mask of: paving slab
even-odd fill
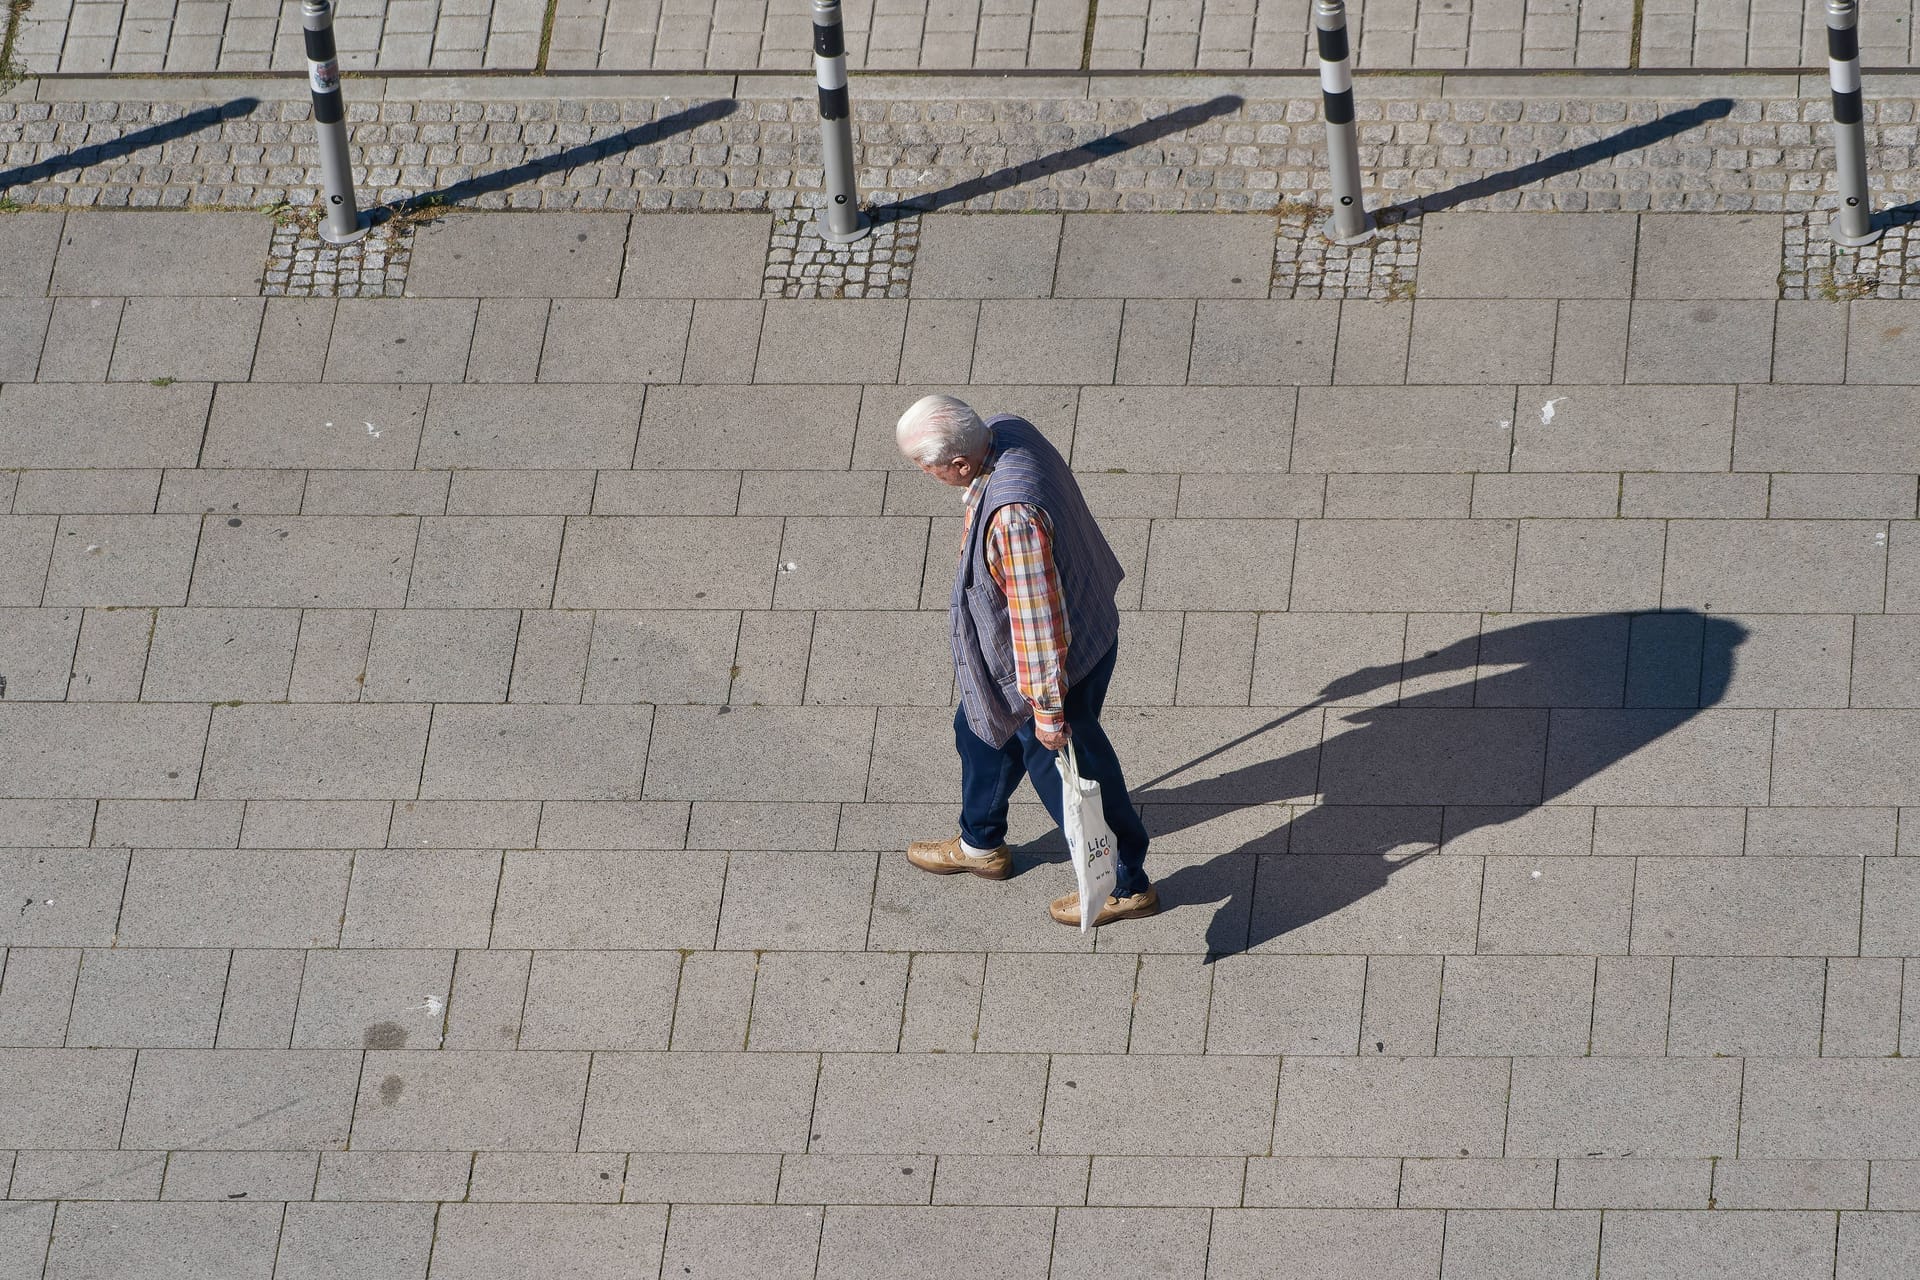
[[[61,244],[65,215],[60,213],[21,213],[7,220],[4,235],[0,235],[0,297],[39,298],[45,296],[57,253]]]
[[[633,461],[635,467],[671,469],[719,468],[844,470],[848,464],[854,438],[853,421],[862,401],[858,390],[832,386],[764,388],[708,386],[653,388],[650,392]],[[772,419],[781,422],[777,445],[767,438],[766,424]]]
[[[76,212],[66,216],[48,290],[52,295],[188,297],[199,296],[259,296],[273,223],[258,213],[117,212]],[[160,238],[170,247],[167,253],[154,253],[151,246]]]
[[[16,798],[76,796],[88,792],[130,798],[190,798],[194,791],[207,728],[207,710],[197,706],[21,705],[0,709],[0,767],[10,780],[8,788]],[[102,747],[102,733],[110,733],[110,750]]]
[[[666,1240],[663,1269],[671,1274],[715,1278],[748,1269],[771,1280],[813,1280],[825,1209],[815,1206],[676,1205]]]
[[[1197,385],[1251,385],[1279,388],[1289,385],[1324,384],[1332,381],[1335,335],[1338,328],[1338,306],[1330,301],[1227,301],[1205,300],[1198,303],[1194,315],[1191,353],[1185,381]]]
[[[1405,381],[1424,384],[1509,384],[1541,381],[1551,375],[1555,359],[1556,305],[1552,300],[1480,300],[1431,298],[1415,303]]]
[[[211,1267],[236,1280],[268,1280],[274,1270],[282,1209],[271,1205],[119,1204],[79,1202],[63,1210],[46,1260],[49,1273],[67,1280],[104,1280],[108,1276],[139,1280],[155,1280]]]
[[[1848,334],[1849,382],[1867,384],[1901,384],[1904,379],[1903,368],[1913,357],[1913,338],[1909,335],[1914,315],[1912,305],[1892,301],[1881,303],[1863,300],[1852,304]]]
[[[1525,1256],[1531,1269],[1545,1280],[1582,1280],[1591,1273],[1601,1240],[1601,1215],[1596,1212],[1568,1211],[1450,1211],[1447,1216],[1447,1236],[1441,1275],[1447,1280],[1494,1280],[1518,1257]]]
[[[579,1133],[581,1150],[652,1151],[683,1153],[794,1152],[808,1146],[808,1116],[821,1063],[815,1054],[620,1053],[598,1055]]]
[[[582,1280],[608,1280],[659,1269],[667,1228],[667,1211],[662,1205],[472,1205],[449,1206],[441,1214],[434,1235],[433,1276],[478,1277],[503,1269],[521,1272],[554,1266],[558,1260]]]
[[[1263,297],[1267,295],[1272,259],[1270,224],[1258,217],[1240,215],[1203,217],[1186,214],[1071,214],[1064,217],[1053,294],[1063,298],[1205,298]]]
[[[1028,1154],[1039,1150],[1043,1099],[1050,1078],[1048,1060],[1043,1054],[973,1054],[965,1056],[904,1052],[889,1056],[829,1054],[822,1061],[818,1096],[814,1109],[809,1150],[827,1153],[875,1153],[928,1150],[969,1154]],[[952,1105],[955,1099],[967,1099],[965,1107]]]
[[[973,356],[973,375],[993,383],[1018,384],[1057,380],[1086,384],[1113,382],[1122,316],[1122,303],[1109,298],[1064,298],[1047,300],[1021,299],[989,300],[982,303]]]
[[[1784,1277],[1819,1274],[1831,1270],[1834,1259],[1833,1215],[1824,1213],[1761,1212],[1733,1217],[1702,1212],[1662,1213],[1623,1211],[1608,1215],[1598,1274],[1607,1280],[1620,1276],[1678,1277],[1695,1273],[1701,1265],[1730,1266],[1755,1277]]]
[[[1437,1210],[1238,1209],[1216,1211],[1207,1269],[1225,1280],[1247,1280],[1259,1276],[1301,1280],[1314,1275],[1331,1280],[1359,1280],[1367,1276],[1405,1280],[1439,1274],[1443,1215]]]
[[[887,1052],[897,1048],[906,992],[908,963],[905,956],[856,954],[840,955],[808,952],[762,956],[756,974],[747,1048],[779,1051],[820,1050]]]
[[[1633,295],[1637,218],[1617,213],[1590,213],[1544,219],[1516,213],[1500,214],[1443,213],[1423,222],[1420,289],[1422,298],[1626,298]]]
[[[1372,1157],[1390,1153],[1416,1156],[1483,1157],[1500,1154],[1510,1066],[1501,1059],[1365,1058],[1296,1057],[1283,1061],[1273,1136],[1273,1155],[1292,1157]]]
[[[1771,369],[1774,301],[1677,301],[1637,300],[1633,303],[1627,362],[1627,382],[1690,384],[1706,369],[1724,381],[1738,383],[1766,381]]]
[[[434,1216],[430,1205],[291,1204],[282,1226],[276,1276],[314,1280],[348,1271],[375,1280],[409,1280],[425,1273],[434,1240]]]
[[[459,382],[464,377],[477,320],[477,303],[470,300],[436,299],[345,299],[340,303],[328,348],[324,379],[330,382]]]
[[[652,867],[644,880],[632,876],[634,853],[623,851],[512,851],[506,856],[491,942],[502,947],[582,948],[659,947],[711,947],[719,909],[725,860],[720,854],[686,853]],[[555,903],[567,903],[567,911],[553,915]]]
[[[1511,607],[1518,521],[1358,521],[1330,519],[1303,524],[1294,569],[1296,583],[1291,608],[1302,610],[1413,610],[1460,609],[1502,611]]]
[[[691,301],[613,300],[566,298],[554,300],[539,349],[539,377],[542,382],[678,382],[682,372],[693,308]],[[475,356],[470,360],[469,380],[478,372],[488,381],[507,383],[518,381],[505,369],[481,364],[477,341]]]
[[[633,607],[764,608],[771,606],[782,523],[776,519],[717,520],[632,517],[570,518],[552,603],[559,608]]]
[[[1733,464],[1739,469],[1803,472],[1897,472],[1913,470],[1920,462],[1912,441],[1894,425],[1914,404],[1914,389],[1909,387],[1815,387],[1788,385],[1763,385],[1741,389]]]
[[[207,739],[206,792],[210,798],[323,799],[367,799],[416,794],[427,731],[426,708],[414,706],[375,707],[254,705],[219,708]],[[288,749],[297,740],[299,751]]]
[[[151,1050],[143,1052],[135,1075],[121,1142],[126,1149],[289,1150],[335,1150],[346,1146],[359,1068],[359,1053],[340,1051]]]
[[[1856,1213],[1843,1213],[1840,1218],[1835,1275],[1846,1280],[1862,1280],[1878,1271],[1896,1271],[1914,1266],[1920,1259],[1920,1234],[1911,1215],[1886,1215],[1872,1216]]]
[[[422,1051],[369,1051],[360,1070],[360,1093],[353,1120],[353,1146],[362,1150],[419,1150],[430,1136],[470,1150],[565,1150],[578,1130],[581,1102],[587,1079],[587,1054],[560,1052],[519,1055]]]
[[[0,378],[10,382],[27,382],[33,380],[38,369],[55,304],[43,299],[0,299],[0,353]]]
[[[1757,859],[1642,859],[1635,885],[1635,951],[1645,953],[1697,954],[1846,955],[1858,948],[1861,860],[1829,857]]]
[[[0,1131],[8,1149],[111,1149],[118,1141],[134,1069],[134,1053],[130,1050],[7,1049],[0,1049],[0,1059],[31,1100],[31,1106],[10,1109]]]
[[[681,212],[648,212],[633,216],[628,234],[624,268],[620,276],[621,296],[652,298],[758,299],[761,295],[766,255],[772,220],[765,214],[744,213],[725,217]]]
[[[1911,1158],[1911,1130],[1905,1119],[1915,1105],[1915,1075],[1904,1059],[1756,1060],[1741,1111],[1741,1155],[1764,1159]]]
[[[227,952],[214,949],[130,948],[86,952],[67,1027],[67,1043],[77,1047],[151,1047],[212,1048],[230,961]]]
[[[1642,1059],[1598,1058],[1518,1058],[1513,1061],[1511,1108],[1505,1140],[1507,1154],[1525,1157],[1583,1157],[1597,1155],[1667,1158],[1732,1155],[1741,1111],[1741,1062],[1733,1059]]]
[[[113,381],[148,381],[167,379],[182,381],[245,381],[252,369],[264,305],[262,298],[130,298],[121,315],[108,376]]]
[[[1046,214],[993,219],[936,212],[920,219],[920,243],[914,266],[911,290],[913,298],[1045,298],[1052,295],[1060,248],[1062,216]]]
[[[570,214],[557,219],[543,214],[517,213],[451,215],[429,223],[417,233],[407,277],[407,292],[414,297],[613,297],[618,292],[628,219],[626,214]]]
[[[1014,1280],[1038,1280],[1048,1274],[1054,1227],[1054,1213],[1045,1209],[991,1209],[958,1207],[872,1208],[834,1206],[828,1209],[821,1237],[817,1275],[824,1280],[877,1280],[892,1273],[901,1256],[917,1258],[956,1280],[988,1280],[999,1276]]]
[[[20,1153],[13,1162],[11,1198],[52,1200],[64,1198],[109,1201],[139,1201],[160,1199],[160,1184],[167,1160],[144,1153],[110,1151],[32,1152]]]
[[[522,468],[545,471],[569,468],[624,468],[631,462],[645,394],[640,387],[435,386],[414,466],[461,468]]]
[[[143,850],[135,855],[126,882],[117,938],[131,945],[172,946],[283,947],[300,948],[333,944],[338,939],[340,910],[345,900],[350,856],[341,850]]]
[[[898,375],[907,314],[905,301],[876,299],[851,301],[775,300],[766,305],[754,370],[754,382],[803,384],[889,382]]]
[[[0,467],[195,467],[213,390],[210,384],[183,383],[162,387],[139,384],[104,386],[32,384],[13,382],[0,389]]]
[[[1773,300],[1779,296],[1777,275],[1772,269],[1772,254],[1783,229],[1779,215],[1743,214],[1702,217],[1672,214],[1642,214],[1634,277],[1636,297],[1678,300],[1751,298]]]

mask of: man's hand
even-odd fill
[[[1070,731],[1064,723],[1058,732],[1049,730],[1036,724],[1035,731],[1035,736],[1042,746],[1050,750],[1058,752],[1065,746],[1068,740]]]

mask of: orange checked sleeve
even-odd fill
[[[1065,665],[1071,637],[1062,589],[1053,554],[1053,528],[1044,510],[1029,504],[1009,504],[994,511],[986,535],[986,559],[988,570],[1007,598],[1018,689],[1032,707],[1038,728],[1056,733],[1064,728]]]

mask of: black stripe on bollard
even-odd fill
[[[343,95],[337,91],[332,93],[313,95],[313,112],[315,121],[320,124],[327,125],[338,123],[344,119],[344,108]]]
[[[337,53],[332,29],[329,27],[321,30],[305,29],[304,36],[306,57],[312,62],[327,63],[335,59]]]
[[[1355,122],[1354,98],[1351,89],[1340,93],[1322,92],[1326,119],[1329,125],[1345,125]]]
[[[838,24],[827,26],[816,24],[813,27],[813,48],[816,55],[828,58],[842,56],[845,52],[843,27]]]
[[[1827,27],[1829,57],[1834,60],[1845,62],[1857,61],[1859,54],[1857,28],[1851,26],[1843,28]]]
[[[1860,89],[1846,92],[1834,91],[1832,96],[1834,122],[1845,126],[1863,123],[1863,94]]]
[[[821,85],[818,89],[819,109],[822,120],[833,121],[847,118],[850,112],[848,87],[844,85],[837,88],[828,88]]]
[[[1328,62],[1343,62],[1349,57],[1348,35],[1345,26],[1331,29],[1317,28],[1318,53],[1321,60]]]

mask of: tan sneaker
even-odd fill
[[[964,855],[961,839],[957,836],[941,841],[922,840],[910,842],[906,856],[913,865],[928,872],[945,875],[967,872],[992,880],[1004,880],[1013,873],[1013,865],[1008,847],[1004,843],[984,858],[975,858]]]
[[[1122,897],[1109,896],[1098,912],[1093,922],[1095,927],[1121,920],[1151,916],[1159,913],[1160,905],[1156,889],[1151,886],[1141,893]],[[1075,892],[1055,900],[1050,905],[1049,912],[1052,918],[1059,923],[1078,928],[1081,922],[1079,895]]]

